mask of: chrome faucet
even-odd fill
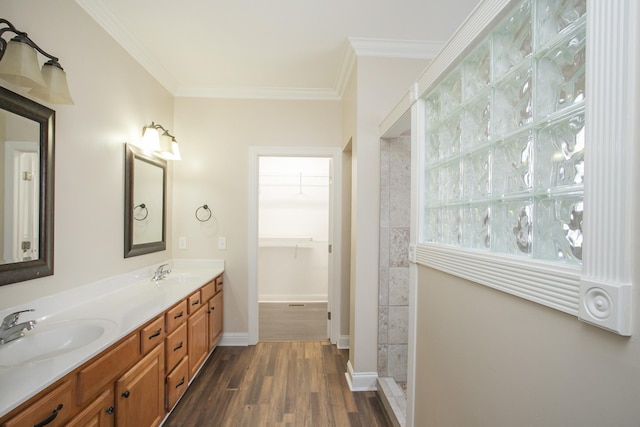
[[[0,345],[4,344],[22,337],[24,336],[24,329],[31,330],[36,326],[36,319],[21,323],[17,323],[21,313],[36,311],[33,309],[28,309],[15,312],[8,315],[4,318],[0,327]]]
[[[169,269],[163,269],[170,264],[161,264],[156,270],[152,278],[152,281],[156,282],[165,278],[172,271]]]

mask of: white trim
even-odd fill
[[[266,295],[260,294],[258,300],[259,303],[326,303],[328,300],[328,294],[279,294]]]
[[[341,312],[341,265],[342,251],[341,236],[342,232],[341,223],[342,196],[341,192],[342,172],[342,150],[338,147],[295,147],[251,146],[249,150],[248,211],[248,341],[250,345],[257,344],[259,336],[257,267],[258,263],[257,253],[258,249],[258,162],[260,156],[331,157],[333,162],[333,178],[334,182],[333,201],[333,234],[330,238],[332,242],[332,254],[333,264],[332,277],[329,277],[331,299],[329,305],[332,315],[330,337],[331,341],[334,345],[340,336]]]
[[[341,350],[350,348],[350,336],[348,335],[340,335],[336,343],[338,349],[342,349]]]
[[[347,363],[347,372],[345,372],[345,376],[350,389],[350,390],[354,392],[359,391],[373,391],[377,390],[376,384],[378,376],[377,372],[354,372],[350,359]]]
[[[232,99],[263,99],[288,100],[340,101],[342,95],[334,89],[328,88],[292,88],[284,87],[280,88],[274,87],[231,87],[227,88],[217,87],[189,87],[184,86],[177,88],[174,94],[177,97],[209,98]]]
[[[223,333],[221,338],[217,345],[220,346],[248,346],[249,342],[248,333]]]
[[[336,91],[339,95],[341,100],[353,70],[355,67],[357,62],[357,58],[353,49],[353,48],[347,39],[344,45],[343,49],[343,53],[339,69],[337,75],[335,87],[336,87]]]
[[[398,40],[384,39],[362,38],[356,38],[350,37],[348,40],[354,51],[357,56],[368,57],[402,58],[411,59],[429,59],[435,57],[440,52],[445,43],[439,42],[416,40]]]
[[[631,335],[632,288],[631,277],[633,265],[637,258],[634,254],[634,197],[638,196],[634,184],[634,148],[640,136],[640,129],[636,123],[639,107],[637,98],[640,67],[638,60],[638,1],[620,0],[613,2],[589,2],[587,17],[587,38],[586,91],[588,95],[585,116],[588,139],[585,149],[585,192],[584,203],[586,213],[583,228],[588,240],[583,253],[583,279],[580,285],[580,319],[624,335]]]

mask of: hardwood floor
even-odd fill
[[[203,367],[200,373],[164,424],[164,426],[258,427],[267,426],[313,427],[320,426],[391,427],[376,392],[350,392],[344,374],[346,370],[346,352],[339,350],[328,341],[311,341],[306,342],[261,342],[255,346],[243,347],[218,347]]]

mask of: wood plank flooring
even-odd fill
[[[392,427],[376,392],[350,392],[345,377],[347,354],[326,341],[309,341],[305,342],[261,342],[255,346],[241,347],[217,347],[203,367],[200,373],[164,424],[165,427],[203,426],[220,427],[303,427],[329,426],[342,427]]]
[[[303,341],[326,340],[328,337],[327,322],[327,303],[287,303],[261,302],[259,305],[259,341]]]

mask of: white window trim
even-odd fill
[[[416,244],[417,233],[413,232],[410,256],[412,261],[533,301],[576,316],[582,320],[622,335],[632,335],[631,276],[634,256],[633,245],[633,214],[637,199],[632,190],[635,150],[634,143],[640,139],[640,128],[633,121],[638,115],[638,85],[636,77],[640,72],[638,4],[633,0],[592,1],[588,2],[587,23],[586,108],[586,131],[584,203],[585,207],[583,261],[582,267],[512,257],[434,244]],[[413,153],[419,159],[423,159],[422,144],[424,121],[423,97],[445,77],[447,72],[503,17],[518,0],[486,0],[478,6],[417,80],[410,94],[412,123]],[[413,191],[413,213],[422,209],[422,181],[418,179]],[[414,174],[422,177],[423,161],[418,161]],[[415,230],[419,229],[420,215],[414,215],[413,224]],[[389,117],[400,116],[396,110]]]

